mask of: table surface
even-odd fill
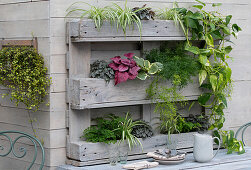
[[[246,153],[239,155],[235,153],[233,154],[226,154],[226,150],[220,150],[219,152],[213,160],[209,162],[205,163],[199,163],[194,161],[193,155],[192,153],[187,155],[186,157],[186,161],[180,164],[176,165],[158,165],[160,166],[154,168],[150,168],[150,170],[203,170],[251,170],[251,147],[245,147]],[[104,164],[102,165],[91,166],[83,167],[75,167],[68,165],[62,166],[57,169],[59,170],[121,170],[123,169],[121,164],[117,164],[116,166],[112,166],[108,164]],[[139,162],[140,160],[136,161],[129,161],[128,164],[130,163]]]

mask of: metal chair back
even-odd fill
[[[250,125],[251,127],[251,122],[247,123],[241,126],[237,131],[235,135],[235,137],[236,139],[241,131],[241,138],[244,145],[245,147],[244,138],[244,134],[246,130]]]
[[[17,153],[15,150],[15,146],[18,141],[20,141],[20,139],[28,139],[34,146],[35,153],[34,154],[32,162],[29,165],[27,169],[28,170],[30,170],[35,163],[38,153],[38,148],[40,148],[42,152],[42,157],[41,164],[39,168],[39,170],[42,170],[44,165],[45,160],[45,156],[44,149],[41,143],[38,139],[33,136],[23,132],[15,131],[0,131],[0,137],[2,137],[8,141],[9,142],[9,146],[6,150],[6,148],[0,144],[0,157],[5,157],[9,155],[11,153],[17,158],[21,158],[25,157],[27,153],[27,149],[24,147],[19,147],[18,149],[20,153]],[[16,136],[12,138],[8,135],[13,134]],[[2,152],[4,153],[1,153]]]

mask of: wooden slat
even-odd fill
[[[104,22],[104,23],[100,31],[97,30],[92,20],[84,20],[79,22],[71,22],[69,27],[70,31],[69,32],[73,42],[88,42],[111,41],[149,41],[172,40],[184,40],[185,38],[184,34],[181,29],[181,28],[176,26],[173,21],[160,20],[152,21],[142,21],[142,32],[140,32],[135,24],[134,29],[135,30],[127,29],[126,37],[121,29],[117,29],[114,25],[112,28],[109,22]]]
[[[0,40],[0,41],[2,47],[17,46],[31,46],[37,49],[38,45],[37,42],[37,38],[32,39],[34,40]]]
[[[104,163],[107,162],[108,154],[107,155],[107,150],[104,143],[92,143],[81,141],[77,141],[79,142],[75,142],[69,143],[67,144],[70,149],[69,152],[71,158],[77,160],[81,161],[84,165],[96,164],[100,163],[101,160],[103,164]],[[137,159],[142,158],[146,158],[146,153],[161,148],[165,147],[167,138],[167,135],[157,135],[153,137],[145,139],[144,140],[140,139],[144,149],[142,150],[139,146],[133,149],[129,154],[129,160]],[[176,142],[177,140],[177,149],[181,149],[190,148],[193,146],[193,134],[195,133],[183,133],[181,134],[172,134],[171,136]]]
[[[246,153],[241,155],[235,154],[226,154],[227,151],[224,149],[220,150],[216,157],[210,161],[205,163],[201,163],[194,161],[193,153],[189,153],[186,157],[186,161],[180,164],[170,165],[161,165],[161,164],[157,167],[152,169],[157,170],[188,170],[240,170],[250,170],[251,164],[251,148],[249,147],[245,147]],[[117,164],[116,166],[112,167],[108,164],[102,164],[104,165],[99,165],[84,167],[80,169],[85,170],[94,170],[98,169],[99,170],[105,170],[113,168],[114,169],[119,170],[123,170],[123,165],[121,164]],[[85,166],[83,162],[79,162],[71,160],[66,161],[74,165]],[[62,166],[58,169],[61,170],[72,170],[76,168],[72,166]],[[135,161],[129,161],[128,164],[136,162],[144,161],[142,160],[137,160]],[[148,161],[152,161],[152,159],[147,159]],[[192,150],[185,150],[189,152]]]
[[[74,109],[84,109],[106,107],[111,107],[127,105],[148,104],[153,102],[147,98],[146,90],[149,86],[152,80],[149,79],[145,81],[138,80],[128,81],[124,83],[114,86],[114,81],[107,83],[102,79],[82,78],[70,79],[71,88],[70,86],[71,94],[70,92],[71,98],[71,107]],[[185,89],[182,89],[181,94],[186,97],[190,100],[196,100],[198,96],[202,93],[199,88],[199,83],[196,77],[191,85],[190,83]],[[166,82],[161,84],[171,88],[171,82]]]

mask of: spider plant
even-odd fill
[[[130,8],[127,5],[127,0],[126,1],[124,7],[124,9],[117,4],[115,3],[114,2],[112,7],[108,7],[110,12],[114,18],[110,18],[110,20],[112,19],[114,20],[115,18],[117,27],[118,30],[120,26],[121,27],[124,33],[125,35],[126,33],[127,26],[128,28],[133,30],[134,28],[134,24],[136,24],[141,36],[142,28],[142,24],[140,18],[135,13],[143,9],[141,8],[139,9],[134,11]]]
[[[184,8],[179,8],[178,3],[176,2],[173,3],[173,8],[171,9],[166,8],[162,9],[159,10],[157,14],[157,16],[159,19],[166,20],[173,20],[176,26],[180,25],[185,35],[187,40],[188,40],[188,31],[185,27],[183,23],[183,14],[186,13],[187,10]]]
[[[139,140],[138,138],[133,135],[132,136],[132,131],[134,126],[143,125],[145,125],[145,123],[141,121],[133,121],[128,111],[126,115],[126,116],[120,123],[117,129],[114,130],[116,131],[120,131],[122,133],[121,137],[121,141],[120,139],[119,144],[126,141],[128,143],[130,151],[134,146],[140,145],[143,151],[143,148],[142,144]]]
[[[82,19],[87,16],[88,18],[93,20],[96,28],[99,30],[100,30],[102,25],[103,25],[103,21],[107,19],[108,17],[111,18],[113,18],[108,14],[111,14],[107,11],[107,7],[103,8],[97,7],[84,2],[75,2],[66,10],[67,12],[66,17],[74,13],[80,13],[80,19]],[[88,10],[84,9],[80,7],[77,7],[75,6],[79,4],[83,4],[88,6],[91,8]]]

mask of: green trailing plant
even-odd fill
[[[133,58],[139,67],[141,68],[137,76],[140,80],[146,80],[148,76],[149,78],[151,74],[152,75],[153,75],[161,71],[163,67],[163,66],[160,62],[150,63],[149,61],[142,58],[140,58],[136,56],[133,57]]]
[[[103,60],[99,60],[95,61],[92,65],[91,63],[90,76],[92,78],[96,78],[103,79],[107,82],[110,82],[111,79],[114,79],[115,74],[113,69],[109,67],[107,62]]]
[[[146,58],[151,62],[159,62],[163,64],[163,68],[158,74],[158,75],[151,84],[147,90],[148,97],[156,103],[155,112],[159,114],[160,123],[159,128],[160,126],[161,133],[166,133],[171,134],[179,131],[177,127],[178,120],[177,107],[175,101],[181,101],[182,105],[186,104],[185,96],[184,98],[179,92],[179,89],[187,85],[191,81],[191,77],[197,75],[199,68],[199,64],[196,58],[192,56],[188,55],[184,48],[184,43],[180,43],[176,48],[168,48],[166,44],[162,45],[160,49],[154,49],[146,53]],[[173,83],[170,87],[160,85],[164,82],[169,80]]]
[[[232,15],[224,16],[215,11],[208,12],[203,9],[206,5],[203,1],[196,0],[199,4],[192,6],[198,10],[194,11],[188,10],[177,17],[184,20],[180,25],[185,27],[184,34],[191,33],[191,40],[204,40],[205,44],[203,48],[199,48],[193,45],[187,35],[187,41],[186,50],[192,53],[196,56],[198,56],[201,67],[199,74],[199,80],[201,87],[206,91],[198,99],[199,103],[203,106],[211,110],[210,117],[211,126],[210,126],[209,130],[217,129],[219,133],[221,133],[223,142],[223,146],[227,148],[229,153],[233,151],[239,151],[239,153],[245,152],[241,143],[233,138],[233,132],[222,131],[221,129],[225,121],[224,113],[224,109],[227,108],[227,98],[231,96],[232,84],[232,78],[231,80],[232,71],[228,64],[229,55],[232,50],[232,45],[227,45],[228,39],[226,38],[232,35],[237,38],[237,34],[242,29],[236,24],[231,24]],[[219,4],[212,4],[213,7],[221,5]]]
[[[159,126],[161,133],[168,134],[170,135],[172,133],[177,132],[177,107],[175,102],[173,101],[181,101],[181,104],[184,105],[186,104],[184,96],[178,93],[178,89],[180,84],[180,80],[179,76],[176,76],[172,82],[173,85],[170,87],[165,86],[167,85],[161,85],[161,83],[166,82],[166,80],[162,80],[161,77],[157,76],[150,85],[148,89],[146,91],[147,93],[149,98],[156,104],[154,112],[159,114],[160,123]]]
[[[151,8],[147,7],[146,8],[146,4],[141,7],[142,8],[136,7],[131,10],[134,12],[135,12],[136,15],[142,20],[150,20],[150,19],[154,20],[155,14],[154,10],[153,12]]]
[[[144,138],[142,139],[146,138],[150,138],[154,135],[153,130],[153,128],[145,122],[145,124],[143,125],[137,125],[133,127],[132,134],[133,135],[138,138]]]
[[[46,74],[48,69],[44,67],[44,63],[43,56],[37,52],[34,48],[28,47],[5,47],[0,52],[0,84],[4,86],[9,88],[9,93],[3,94],[3,97],[10,94],[10,100],[14,102],[17,106],[19,103],[23,103],[27,108],[27,109],[36,111],[39,109],[39,105],[44,102],[45,98],[48,94],[47,89],[51,83],[49,78]]]
[[[214,136],[219,138],[220,139],[221,139],[222,144],[220,145],[227,149],[227,154],[232,154],[234,152],[238,152],[236,153],[241,154],[245,153],[245,151],[244,147],[243,142],[238,140],[235,138],[234,137],[234,131],[230,130],[231,131],[224,131],[220,130],[220,131],[215,130],[213,134],[214,134]],[[219,141],[217,140],[214,141],[219,145]]]
[[[228,36],[233,35],[236,37],[237,33],[242,29],[236,24],[231,25],[230,23],[232,16],[230,15],[223,17],[219,13],[214,11],[210,12],[205,11],[204,8],[206,4],[200,1],[196,1],[200,4],[192,6],[198,10],[196,12],[188,11],[182,16],[184,20],[183,23],[188,31],[192,33],[192,40],[205,40],[205,45],[202,49],[195,46],[193,46],[189,39],[185,49],[197,56],[198,56],[201,67],[199,74],[199,79],[201,87],[207,89],[207,92],[201,95],[198,100],[201,105],[210,109],[211,109],[210,119],[212,123],[210,129],[221,129],[225,120],[224,115],[224,110],[227,106],[227,97],[230,97],[231,93],[232,82],[231,75],[232,71],[227,62],[227,59],[230,58],[229,54],[232,50],[232,46],[226,46],[226,40]],[[217,39],[219,43],[215,43]],[[210,57],[214,60],[209,60]],[[218,5],[213,4],[214,7]]]
[[[154,49],[148,52],[146,52],[146,59],[147,59],[151,62],[153,62],[162,63],[163,67],[163,68],[159,73],[159,74],[162,78],[167,80],[174,81],[175,77],[179,77],[181,82],[180,82],[179,86],[182,87],[186,86],[190,81],[191,83],[191,77],[194,76],[198,75],[198,74],[200,67],[199,63],[197,58],[193,56],[187,54],[187,52],[185,49],[185,44],[180,42],[177,46],[170,48],[168,43],[164,43],[160,48],[161,49]]]

